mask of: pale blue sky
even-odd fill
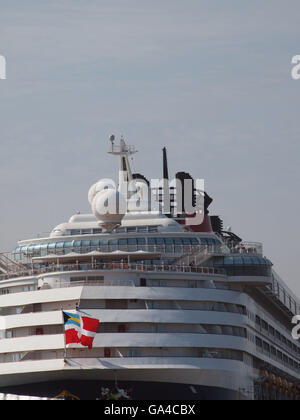
[[[171,173],[181,170],[189,171],[194,177],[205,178],[208,193],[214,197],[211,213],[222,215],[225,223],[245,239],[265,242],[265,252],[289,286],[300,294],[298,259],[299,245],[299,139],[300,81],[291,80],[291,57],[300,53],[299,0],[256,0],[249,2],[238,0],[186,0],[150,0],[71,0],[0,0],[0,53],[7,58],[7,81],[0,80],[0,122],[1,126],[0,157],[1,225],[0,250],[5,251],[13,247],[18,239],[33,237],[68,219],[76,210],[89,211],[87,193],[90,186],[101,177],[116,177],[117,163],[107,154],[109,134],[123,135],[141,151],[135,158],[135,170],[156,178],[161,175],[161,148],[167,145]]]

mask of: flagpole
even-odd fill
[[[65,328],[64,313],[62,309],[63,328],[64,342],[64,360],[66,363],[67,356],[66,341],[66,333]]]

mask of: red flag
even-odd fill
[[[94,339],[96,335],[100,321],[97,319],[87,317],[76,314],[71,313],[63,312],[64,317],[65,329],[66,345],[74,343],[80,343],[84,346],[92,348]]]
[[[81,316],[82,321],[81,340],[81,344],[84,346],[89,347],[90,350],[93,346],[94,339],[96,335],[98,328],[99,322],[101,322],[97,319]]]

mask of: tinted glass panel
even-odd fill
[[[64,247],[68,247],[67,248],[72,246],[72,242],[64,242]]]

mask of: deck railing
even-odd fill
[[[20,277],[36,276],[49,273],[62,272],[87,271],[129,271],[152,272],[188,273],[196,273],[212,275],[224,275],[226,274],[224,269],[211,267],[199,267],[191,265],[167,265],[163,264],[159,265],[153,265],[141,263],[109,263],[96,263],[91,264],[78,263],[74,264],[62,264],[36,265],[32,268],[23,271],[0,276],[0,281],[2,280]]]
[[[135,244],[122,245],[114,244],[108,244],[104,245],[96,245],[98,246],[89,245],[57,247],[42,249],[41,248],[29,250],[25,252],[15,253],[15,259],[22,261],[27,261],[32,258],[42,258],[50,255],[57,256],[67,256],[72,253],[83,255],[95,252],[106,254],[116,252],[133,253],[141,251],[148,253],[161,254],[175,254],[179,255],[197,254],[198,252],[210,254],[221,253],[228,253],[228,249],[223,245],[217,245],[213,244],[207,245],[186,245],[164,244],[159,245]]]

